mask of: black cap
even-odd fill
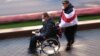
[[[64,3],[69,4],[69,1],[67,0],[62,1],[63,4],[66,4]]]

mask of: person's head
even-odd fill
[[[69,6],[70,2],[66,0],[62,2],[63,5],[63,9],[65,9]]]
[[[50,16],[49,15],[46,11],[44,14],[43,12],[42,18],[42,22],[43,22],[49,19]]]

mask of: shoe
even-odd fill
[[[65,51],[69,51],[73,48],[71,46],[67,46],[65,50]]]
[[[38,55],[38,52],[37,51],[33,51],[33,53],[31,54]]]
[[[28,49],[28,53],[31,54],[36,54],[39,53],[35,50],[32,50]]]

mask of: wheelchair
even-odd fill
[[[56,38],[50,37],[49,37],[46,39],[42,41],[39,41],[38,39],[37,44],[37,50],[39,50],[40,54],[44,53],[45,54],[55,54],[59,52],[60,46],[59,38],[62,37],[58,34],[56,34]],[[34,31],[32,31],[32,34],[38,34]]]

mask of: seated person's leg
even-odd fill
[[[31,36],[29,47],[29,51],[31,52],[35,52],[36,50],[36,44],[37,40],[35,34],[32,38]]]
[[[32,53],[36,52],[37,48],[36,50],[37,46],[36,48],[37,40],[42,41],[43,39],[43,37],[41,36],[35,36],[35,35],[31,38],[29,48],[29,52],[34,52]]]

